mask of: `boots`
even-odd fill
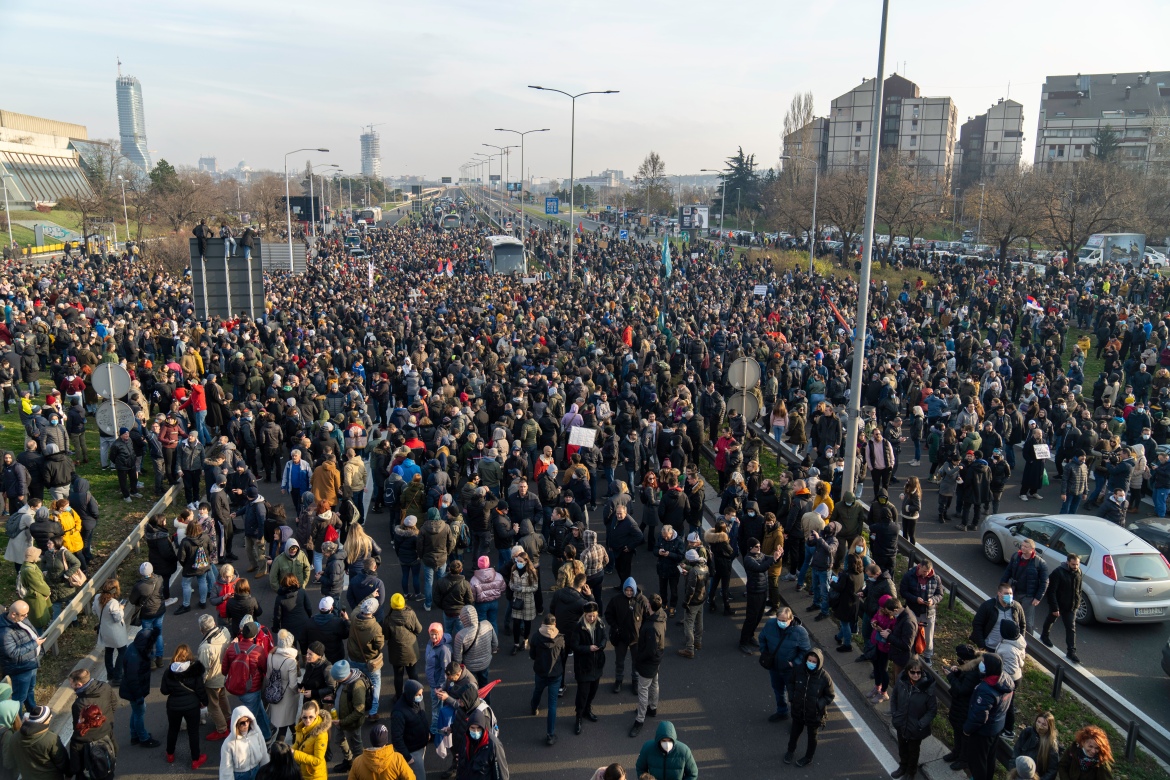
[[[735,610],[731,607],[729,602],[724,602],[723,613],[726,616],[731,616],[735,615]]]
[[[621,693],[622,687],[622,681],[623,680],[619,679],[614,682],[612,689],[612,692],[616,694]]]
[[[575,717],[574,734],[579,735],[582,733],[583,727],[583,717],[579,714]]]

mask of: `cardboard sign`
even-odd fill
[[[584,448],[593,448],[597,433],[596,429],[588,428],[581,426],[576,426],[571,429],[568,444]]]
[[[1048,445],[1038,444],[1034,446],[1034,451],[1037,458],[1043,460],[1052,458],[1050,448]]]
[[[753,289],[754,295],[759,296],[766,296],[768,293],[768,285],[755,285]]]

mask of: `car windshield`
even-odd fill
[[[1116,562],[1119,579],[1135,581],[1144,581],[1161,580],[1170,578],[1170,570],[1161,555],[1154,554],[1117,555]]]

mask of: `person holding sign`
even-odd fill
[[[1030,432],[1022,447],[1024,467],[1019,496],[1021,501],[1038,500],[1043,497],[1038,492],[1046,475],[1046,460],[1049,450],[1048,446],[1044,443],[1042,431],[1037,426],[1033,419],[1029,422]]]

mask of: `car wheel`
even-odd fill
[[[1004,559],[1002,545],[999,539],[993,533],[989,532],[984,535],[982,542],[983,553],[986,559],[993,563],[1002,563]]]
[[[1076,616],[1077,623],[1081,625],[1090,625],[1096,622],[1094,611],[1091,603],[1082,590],[1080,604]]]

